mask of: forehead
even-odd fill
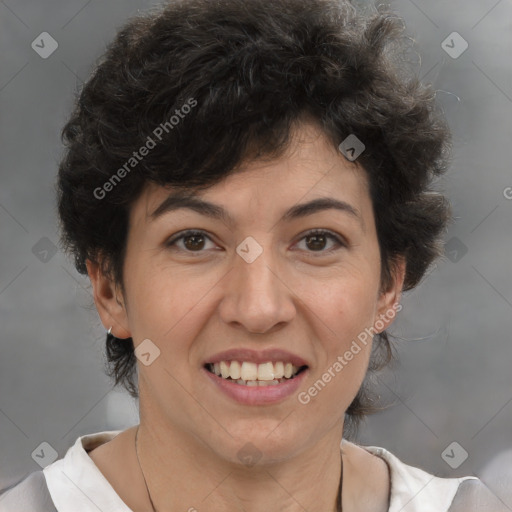
[[[133,222],[150,224],[158,220],[161,216],[184,207],[218,218],[230,225],[236,221],[229,213],[240,216],[245,211],[251,211],[250,215],[265,211],[283,212],[283,206],[303,204],[314,199],[327,198],[340,210],[345,209],[350,215],[350,210],[360,217],[364,226],[365,211],[371,204],[369,193],[367,174],[361,166],[348,161],[315,125],[302,125],[293,132],[289,146],[283,155],[272,160],[255,160],[243,162],[230,174],[218,183],[198,192],[181,188],[148,183],[132,208],[131,214]],[[219,210],[214,205],[224,205]]]

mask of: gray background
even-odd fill
[[[512,276],[510,271],[512,202],[511,152],[512,80],[510,61],[512,46],[512,4],[510,0],[414,0],[400,0],[392,3],[418,44],[419,75],[434,84],[454,134],[453,164],[447,176],[439,184],[450,197],[457,219],[447,235],[447,253],[418,288],[403,297],[404,308],[391,331],[397,335],[401,364],[379,378],[383,396],[396,402],[393,408],[368,419],[359,436],[360,443],[386,447],[405,462],[441,476],[478,475],[512,509],[512,500],[505,494],[505,481],[512,482]],[[43,441],[50,444],[61,458],[78,436],[102,430],[124,429],[138,422],[137,405],[126,393],[113,390],[102,369],[104,332],[95,309],[87,308],[92,300],[88,280],[78,274],[60,251],[43,253],[58,242],[54,184],[58,160],[62,154],[60,130],[71,108],[76,90],[93,69],[94,63],[119,27],[129,16],[158,3],[139,0],[46,0],[38,2],[7,0],[0,2],[0,325],[0,489],[20,479],[24,474],[39,469],[31,454]],[[468,458],[455,470],[442,459],[443,450],[455,440],[468,452]],[[57,51],[43,60],[30,45],[43,32],[49,32],[58,43]],[[455,30],[470,44],[459,58],[451,58],[441,44]],[[461,48],[459,41],[448,42],[455,50]],[[451,460],[462,457],[458,446]]]

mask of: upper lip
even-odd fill
[[[268,349],[260,351],[240,348],[241,349],[232,349],[217,353],[204,361],[204,365],[211,363],[220,363],[220,361],[245,361],[258,364],[262,364],[270,361],[274,362],[279,361],[285,362],[290,362],[295,366],[299,367],[304,366],[309,366],[307,362],[304,359],[297,355],[281,349]]]

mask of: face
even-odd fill
[[[370,356],[372,327],[379,318],[377,333],[387,327],[395,316],[387,313],[398,303],[404,268],[390,288],[380,294],[380,253],[371,201],[365,171],[343,158],[314,125],[301,125],[287,154],[271,163],[252,161],[219,184],[193,196],[216,206],[214,212],[176,205],[158,208],[175,189],[149,185],[132,207],[124,271],[126,295],[107,291],[111,285],[90,267],[98,310],[107,329],[112,324],[114,334],[122,339],[131,336],[150,364],[138,363],[141,416],[166,431],[186,432],[214,455],[237,462],[241,449],[250,441],[267,461],[286,460],[335,433],[340,437],[344,414],[363,381]],[[283,361],[308,366],[299,375],[275,386],[244,386],[210,373],[204,364],[221,360],[245,362]],[[318,199],[328,199],[309,208],[297,208]],[[366,328],[366,343],[361,342]],[[225,217],[217,216],[223,208]]]

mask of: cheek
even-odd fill
[[[152,265],[150,261],[142,261],[132,266],[132,270],[129,293],[133,303],[130,313],[130,324],[135,337],[153,337],[161,342],[164,349],[175,338],[187,339],[187,333],[194,334],[200,327],[199,317],[205,314],[205,310],[208,306],[208,296],[219,281],[219,275],[211,272],[194,275],[181,269],[168,265]]]
[[[151,259],[143,259],[140,254],[132,254],[132,258],[127,259],[125,270],[126,290],[129,297],[129,321],[132,332],[135,338],[156,336],[163,332],[163,328],[170,329],[184,313],[180,310],[185,307],[185,300],[178,300],[182,293],[179,277],[171,279],[171,272],[159,268],[152,263]]]
[[[337,301],[333,299],[327,313],[329,324],[327,329],[323,329],[322,348],[318,356],[319,366],[315,368],[311,380],[301,396],[301,403],[309,403],[312,407],[309,411],[317,411],[320,416],[331,416],[333,421],[338,419],[347,409],[355,397],[366,375],[372,347],[372,336],[370,330],[373,305],[366,295],[359,297],[352,295],[346,299],[340,299],[338,294]],[[326,299],[325,304],[330,304]]]
[[[336,277],[324,282],[318,291],[309,295],[308,305],[333,332],[340,341],[345,340],[349,337],[356,336],[359,332],[372,325],[377,307],[377,283],[373,280],[354,272],[352,275],[337,279]]]
[[[348,406],[357,392],[365,376],[370,356],[372,343],[372,327],[376,310],[375,285],[366,280],[361,280],[355,277],[351,279],[326,282],[323,291],[311,297],[308,305],[318,318],[315,338],[321,340],[321,349],[318,353],[319,366],[315,371],[317,378],[328,383],[329,390],[324,396],[327,403],[331,400],[343,402],[343,405]]]

